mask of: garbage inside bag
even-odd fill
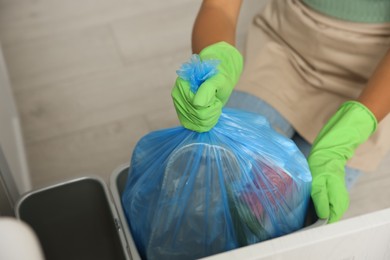
[[[152,132],[142,138],[135,147],[132,157],[126,187],[122,197],[122,202],[134,241],[142,257],[146,259],[196,259],[287,234],[302,228],[310,196],[311,176],[306,160],[293,142],[272,129],[266,119],[260,115],[232,109],[224,109],[216,126],[209,132],[199,133],[178,127]],[[199,60],[191,60],[199,66]],[[187,63],[187,69],[192,69]]]

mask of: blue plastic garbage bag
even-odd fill
[[[218,123],[210,132],[198,133],[179,127],[152,132],[143,137],[136,146],[133,152],[126,187],[122,198],[122,202],[131,231],[138,250],[144,259],[196,259],[287,234],[302,228],[310,196],[311,176],[306,160],[293,142],[272,129],[266,119],[260,115],[232,109],[224,109]],[[178,74],[186,78],[185,73],[194,73],[193,67],[203,65],[198,59],[194,59],[185,65]],[[196,72],[201,74],[198,79],[206,75],[211,76],[209,63],[205,62],[206,66]]]

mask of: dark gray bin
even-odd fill
[[[36,233],[40,242],[46,259],[51,260],[102,260],[115,259],[122,260],[130,259],[126,250],[127,244],[119,224],[115,209],[112,203],[106,187],[105,183],[98,178],[94,177],[86,177],[65,182],[28,193],[19,200],[16,206],[16,216],[30,225]]]

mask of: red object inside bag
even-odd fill
[[[257,167],[254,167],[253,172],[253,178],[252,183],[247,184],[240,197],[247,205],[256,218],[260,220],[264,213],[264,209],[268,204],[274,212],[278,210],[278,205],[287,203],[284,201],[289,198],[293,189],[293,181],[289,174],[284,171],[280,168],[275,166],[270,166],[260,162]]]

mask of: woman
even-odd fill
[[[260,14],[256,16],[250,29],[247,44],[244,71],[242,56],[234,46],[236,27],[242,1],[236,0],[204,0],[194,25],[192,39],[193,53],[199,53],[201,59],[220,59],[219,74],[204,82],[196,94],[191,93],[187,82],[178,79],[172,92],[175,107],[182,125],[197,132],[209,131],[216,123],[224,105],[243,109],[262,114],[268,118],[274,128],[291,138],[295,136],[296,143],[305,154],[309,154],[308,161],[313,178],[311,195],[319,218],[328,218],[330,223],[338,221],[348,208],[349,202],[348,188],[361,172],[373,171],[390,148],[390,118],[386,116],[390,111],[390,0],[356,1],[341,0],[322,1],[318,0],[272,0]]]

